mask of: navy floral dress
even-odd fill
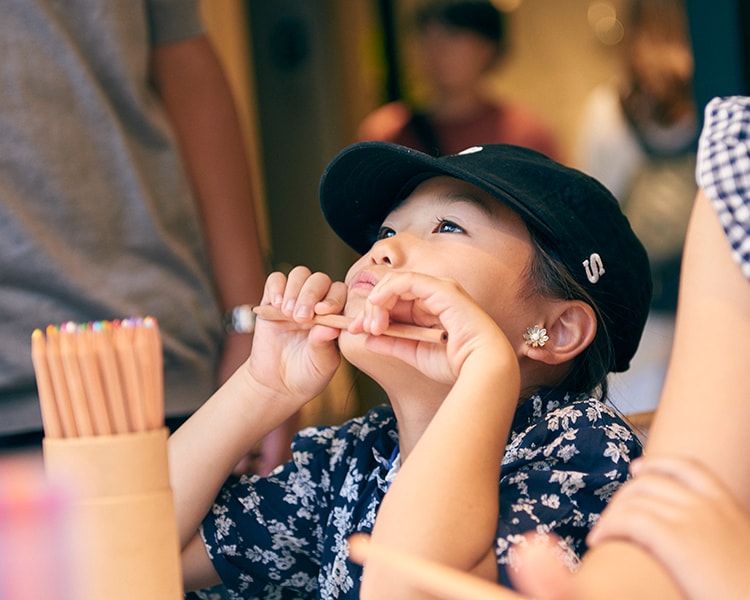
[[[224,583],[228,598],[296,599],[301,598],[358,598],[361,567],[348,560],[346,539],[355,532],[371,532],[379,506],[399,465],[397,423],[390,407],[379,407],[338,427],[319,427],[302,430],[293,441],[293,459],[265,478],[245,477],[222,490],[200,529],[214,565]],[[496,545],[500,581],[507,584],[506,570],[512,545],[525,531],[554,532],[565,540],[574,559],[586,550],[585,536],[614,492],[627,479],[629,463],[642,452],[636,436],[614,411],[596,399],[548,391],[530,398],[517,411],[503,461],[499,490],[501,502]]]

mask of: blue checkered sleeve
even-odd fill
[[[704,128],[699,142],[696,176],[697,182],[712,202],[732,248],[733,255],[746,277],[750,278],[750,97],[733,96],[712,99],[706,107]]]

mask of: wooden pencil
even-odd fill
[[[134,327],[134,346],[141,385],[142,400],[146,427],[149,430],[158,429],[160,417],[158,390],[158,380],[156,371],[159,366],[156,359],[156,352],[154,346],[155,340],[153,335],[155,331],[152,325],[146,325],[145,321],[138,321]]]
[[[76,351],[84,386],[88,408],[92,419],[94,430],[97,435],[110,435],[113,431],[111,423],[103,384],[92,337],[93,333],[88,326],[80,326],[76,332]]]
[[[79,436],[85,437],[94,435],[94,428],[84,388],[77,355],[75,332],[75,323],[66,323],[59,329],[60,352],[65,378],[69,392]]]
[[[373,543],[366,534],[355,534],[348,539],[351,560],[366,565],[369,561],[378,562],[411,581],[418,588],[445,600],[521,600],[522,596],[497,584],[451,567],[425,559],[391,547]]]
[[[153,425],[156,429],[164,426],[165,419],[164,410],[164,389],[163,366],[163,350],[160,331],[157,319],[149,316],[144,319],[143,324],[148,342],[148,351],[150,360],[154,366],[153,371],[153,378],[150,384],[155,392],[154,399],[155,404],[154,408],[156,416]]]
[[[447,343],[447,333],[443,330],[401,323],[392,322],[383,334],[387,336],[435,343]],[[352,319],[343,315],[315,315],[312,320],[312,324],[319,324],[344,330],[348,328]],[[268,320],[276,320],[291,321],[292,319],[273,306],[269,305],[253,306],[253,311],[258,317]]]
[[[58,331],[55,326],[49,325],[46,330],[47,350],[48,363],[50,375],[62,426],[65,437],[78,437],[78,429],[74,412],[71,402],[68,387],[63,368],[60,352]]]
[[[142,384],[138,372],[138,366],[134,350],[134,333],[132,324],[126,320],[114,325],[112,330],[117,360],[125,392],[125,404],[128,410],[131,432],[146,432],[146,416],[143,398]]]
[[[46,338],[40,329],[35,329],[31,336],[32,348],[32,361],[35,373],[45,436],[52,438],[60,438],[64,436],[64,432],[47,361]]]
[[[93,342],[101,373],[107,403],[114,433],[126,433],[130,431],[130,425],[123,387],[123,383],[120,375],[115,351],[111,324],[106,321],[98,321],[93,324]]]

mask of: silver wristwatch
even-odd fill
[[[252,309],[252,305],[248,304],[243,304],[234,307],[223,315],[223,328],[226,333],[254,333],[256,316]]]

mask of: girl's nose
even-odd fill
[[[403,262],[403,234],[400,234],[381,239],[375,242],[370,251],[371,261],[375,264],[392,266],[396,266]]]

